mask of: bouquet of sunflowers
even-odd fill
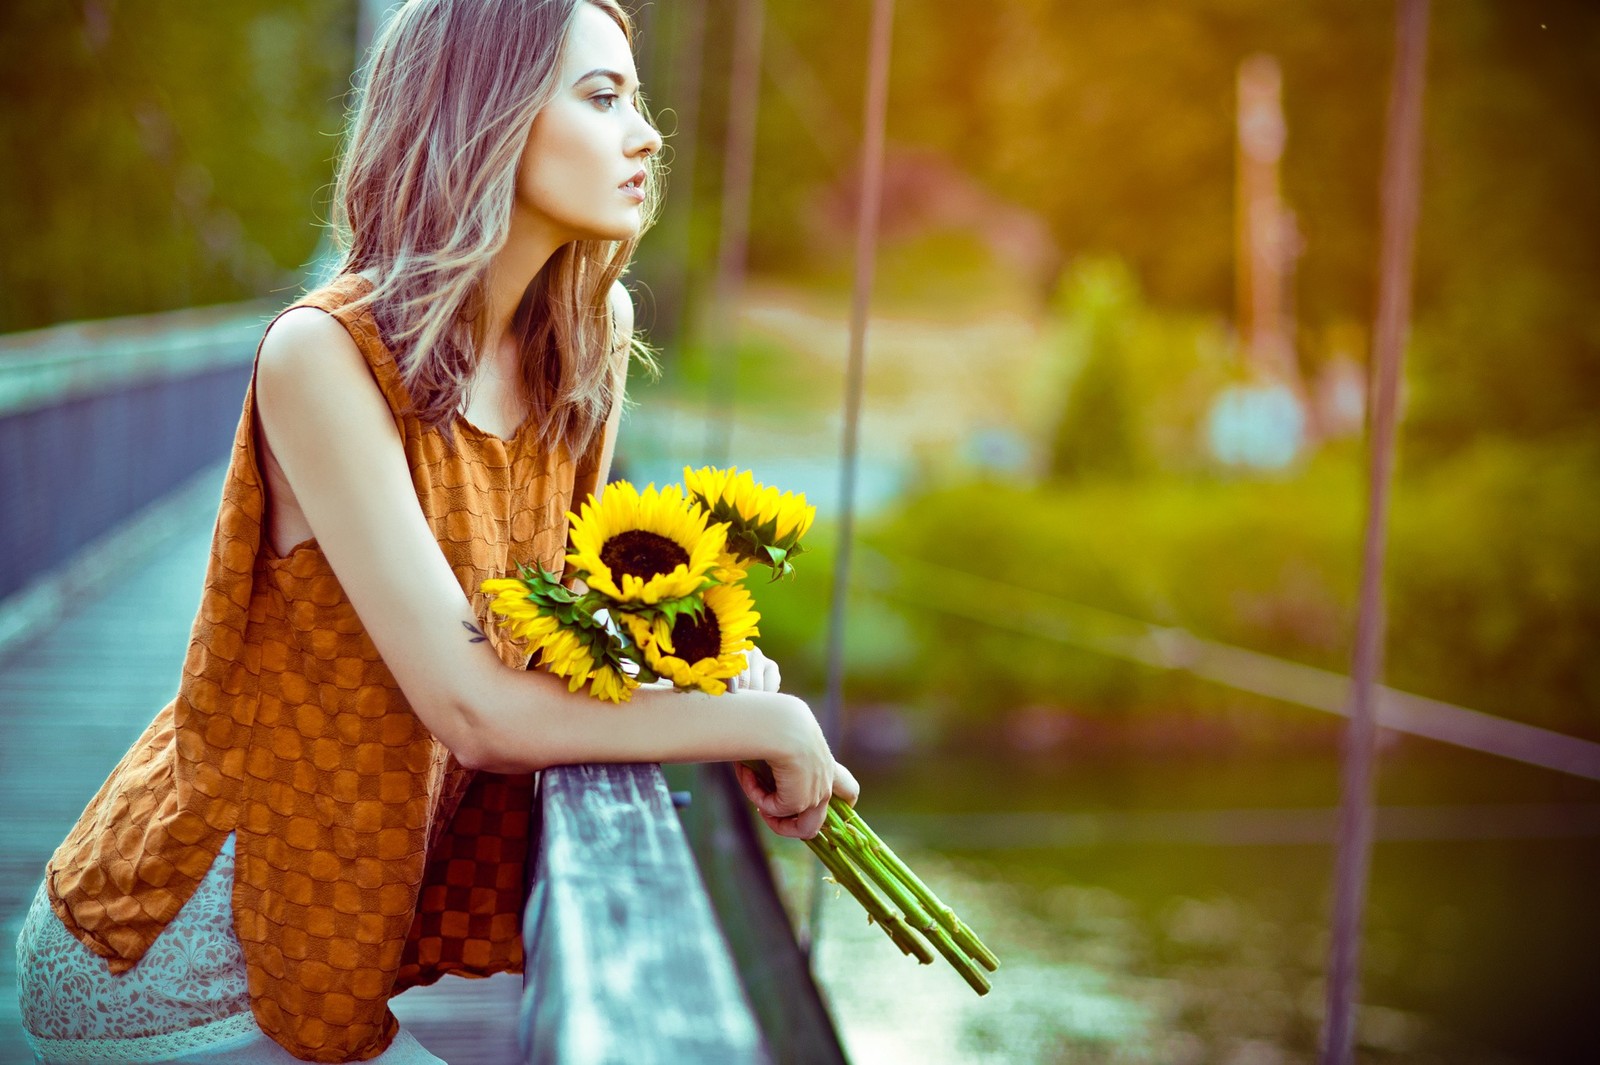
[[[760,617],[743,582],[753,564],[768,566],[774,580],[789,574],[816,513],[803,497],[756,483],[750,471],[685,468],[683,485],[639,490],[624,480],[609,484],[600,503],[592,495],[568,521],[568,570],[585,584],[582,592],[564,586],[561,575],[519,563],[517,577],[483,581],[482,591],[495,597],[490,607],[515,638],[527,641],[542,669],[567,679],[569,692],[587,685],[592,696],[615,704],[628,700],[639,685],[667,678],[678,689],[724,694],[727,680],[744,670]],[[982,970],[995,971],[999,961],[843,800],[834,797],[819,835],[806,841],[839,886],[849,891],[900,949],[926,965],[934,960],[928,944],[945,957],[980,995],[990,990]],[[771,787],[770,769],[762,762],[750,766]]]

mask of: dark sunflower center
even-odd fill
[[[628,530],[608,539],[601,549],[600,556],[618,582],[623,574],[630,574],[647,581],[658,575],[672,572],[678,565],[687,564],[690,560],[688,553],[674,541],[655,533],[641,530]]]
[[[675,656],[691,664],[707,657],[716,657],[721,651],[720,627],[715,614],[710,608],[705,608],[698,620],[688,614],[681,614],[674,621],[671,637]]]

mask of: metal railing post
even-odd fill
[[[837,748],[843,736],[843,647],[854,522],[854,502],[858,455],[858,430],[864,378],[865,342],[875,267],[881,198],[894,0],[874,0],[870,37],[867,88],[865,99],[848,364],[841,459],[838,535],[828,627],[827,658],[827,686],[821,722],[826,738]],[[808,953],[820,920],[821,887],[813,883],[806,947]]]
[[[1423,90],[1428,17],[1428,0],[1399,0],[1396,51],[1384,157],[1378,303],[1375,327],[1369,429],[1369,492],[1356,639],[1353,658],[1350,719],[1343,758],[1340,817],[1322,1055],[1322,1065],[1349,1065],[1353,1060],[1361,935],[1372,847],[1375,713],[1385,628],[1383,592],[1387,516],[1397,434],[1400,369],[1409,326],[1412,266],[1419,204]]]

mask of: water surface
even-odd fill
[[[853,1059],[862,1062],[1131,1062],[1254,1065],[1314,1061],[1322,1016],[1338,773],[1333,754],[1148,757],[1121,755],[1065,761],[923,758],[890,769],[862,767],[864,815],[1003,958],[992,994],[979,999],[943,961],[924,968],[899,953],[848,898],[827,885],[816,962]],[[1600,987],[1600,923],[1593,902],[1600,864],[1600,785],[1481,755],[1418,742],[1389,752],[1379,777],[1380,829],[1369,890],[1359,1031],[1364,1062],[1533,1063],[1582,1061],[1594,991]],[[780,849],[786,884],[804,879],[806,853]]]

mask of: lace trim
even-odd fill
[[[36,1054],[53,1062],[67,1063],[84,1062],[117,1062],[125,1064],[137,1060],[162,1061],[184,1052],[209,1048],[242,1035],[261,1032],[249,1011],[173,1033],[129,1038],[73,1039],[54,1039],[35,1036],[24,1028],[24,1033]]]
[[[132,1039],[181,1032],[250,1011],[246,962],[232,926],[231,896],[235,839],[231,832],[199,886],[130,972],[113,976],[102,958],[90,951],[64,926],[51,907],[45,884],[41,884],[17,937],[17,985],[22,1023],[34,1036],[62,1041]]]

